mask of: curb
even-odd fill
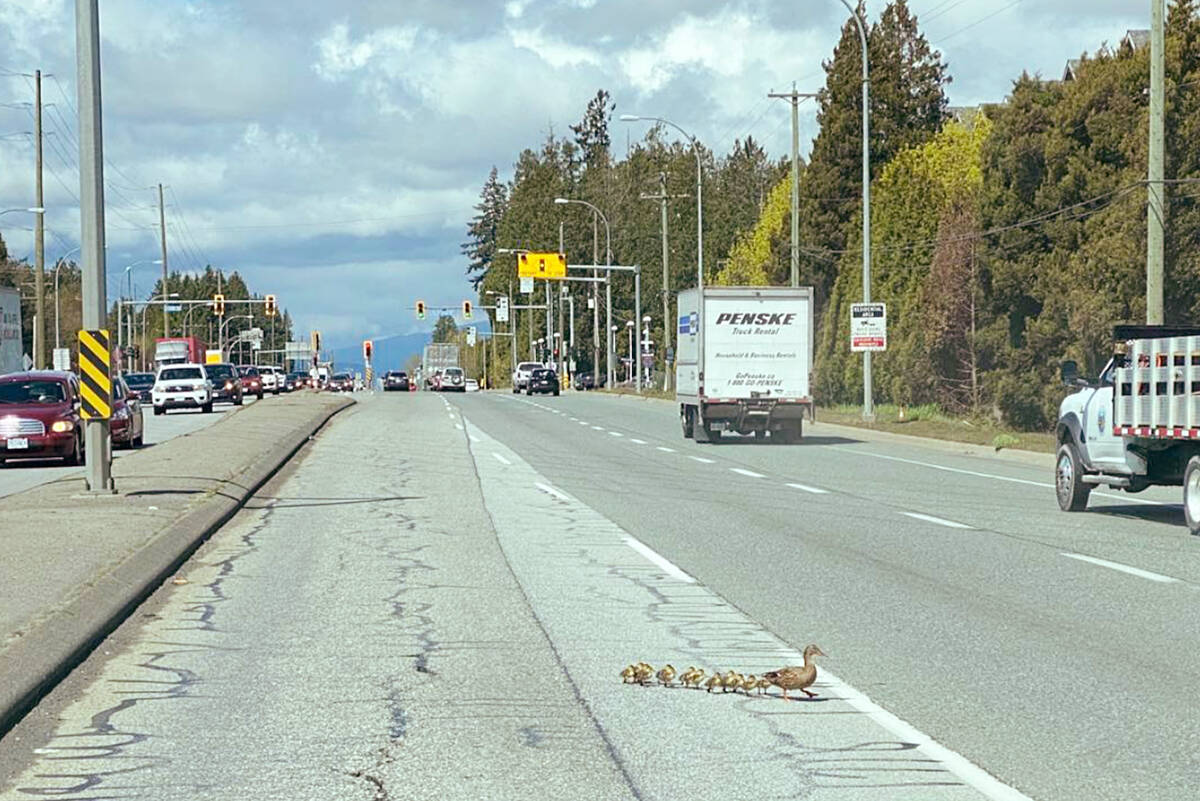
[[[211,536],[240,511],[245,502],[290,461],[293,456],[335,416],[356,403],[347,397],[344,403],[316,415],[273,446],[243,472],[223,482],[219,491],[160,531],[151,541],[96,580],[54,615],[40,622],[0,653],[0,675],[6,678],[0,689],[0,737],[6,733],[36,706],[39,701],[76,667]]]

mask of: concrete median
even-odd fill
[[[202,542],[229,519],[247,498],[295,454],[331,417],[354,403],[347,397],[299,393],[242,408],[211,427],[115,460],[113,469],[118,495],[85,496],[80,477],[46,484],[0,500],[0,734],[7,730],[177,568]]]

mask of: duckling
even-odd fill
[[[681,684],[685,687],[690,686],[692,677],[695,670],[694,666],[690,666],[679,673],[678,677]]]
[[[654,676],[654,668],[645,662],[635,665],[635,679],[637,683],[644,685],[650,681]]]
[[[788,689],[799,690],[810,698],[818,696],[806,689],[815,682],[817,675],[817,668],[812,659],[817,656],[826,656],[816,644],[809,644],[803,652],[804,660],[803,666],[789,666],[776,671],[767,672],[762,675],[773,684],[781,688],[783,692],[782,696],[785,701],[792,700],[787,697]]]
[[[706,671],[702,668],[695,668],[693,672],[692,680],[691,684],[695,689],[699,689],[706,678]]]
[[[724,690],[724,692],[736,691],[741,685],[741,675],[733,670],[726,672],[722,678]]]
[[[758,678],[754,674],[750,674],[742,678],[741,684],[741,688],[748,696],[758,686]]]
[[[760,695],[765,694],[767,689],[771,686],[771,681],[764,677],[760,677],[757,681],[756,687]]]
[[[656,675],[661,685],[666,686],[671,686],[677,674],[676,670],[672,665],[668,664],[658,671]]]
[[[707,692],[711,693],[716,689],[723,687],[723,679],[720,673],[713,673],[704,683]]]
[[[636,666],[631,664],[627,666],[621,671],[620,675],[624,683],[630,683],[635,680]]]

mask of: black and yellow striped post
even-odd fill
[[[80,330],[78,335],[79,345],[79,365],[81,380],[81,417],[88,420],[111,420],[112,410],[112,379],[110,343],[109,332],[103,328],[99,330]]]

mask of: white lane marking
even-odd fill
[[[455,423],[455,428],[459,430],[464,430],[463,424],[459,423]]]
[[[562,501],[570,501],[569,497],[550,485],[539,482],[535,482],[535,486],[540,490]]]
[[[623,540],[628,546],[656,565],[673,578],[686,583],[697,583],[695,579],[661,555],[655,551],[631,536],[624,536]]]
[[[581,421],[583,420],[579,421],[578,420],[578,424],[582,426],[588,426],[589,424],[585,421]]]
[[[1062,556],[1073,559],[1086,562],[1160,583],[1177,583],[1179,579],[1125,565],[1101,559],[1080,554],[1063,552]]]
[[[498,461],[505,465],[511,466],[512,462],[505,457],[498,453],[492,451],[492,456]]]
[[[902,512],[902,514],[911,518],[951,528],[967,530],[975,530],[971,526],[957,522],[915,512]]]
[[[622,437],[624,435],[620,433],[615,431],[614,431],[607,432],[612,436],[618,437]]]
[[[982,478],[1045,488],[1054,489],[1054,485],[1050,483],[992,474],[909,459],[881,454],[844,448],[838,448],[844,452],[867,456],[880,459],[915,465],[937,470]],[[1100,492],[1093,492],[1095,496],[1110,498],[1145,505],[1167,505],[1159,502],[1136,498],[1125,495],[1116,495]]]
[[[630,442],[637,444],[647,444],[647,442],[643,440],[635,438],[630,438]]]
[[[603,427],[594,425],[590,427],[594,430],[600,431],[604,431]]]
[[[473,434],[469,434],[468,436],[472,442],[476,443],[481,442],[479,438]]]
[[[798,483],[787,483],[786,486],[814,494],[828,494],[827,490],[822,489]]]
[[[700,463],[711,464],[715,463],[715,460],[710,459],[703,457],[693,456],[689,456],[689,458]]]
[[[740,468],[730,468],[730,471],[745,476],[755,478],[765,478],[765,475],[760,473]]]
[[[575,417],[570,417],[569,419],[574,422],[579,422],[579,419]]]
[[[663,446],[657,446],[657,450],[664,452],[672,453],[676,451],[671,448]]]

